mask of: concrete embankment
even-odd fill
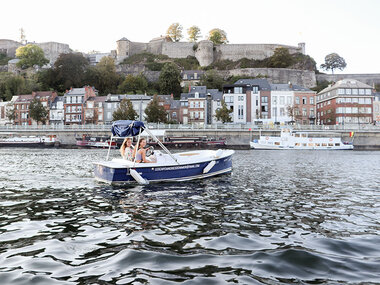
[[[216,139],[225,138],[229,147],[237,149],[248,149],[250,140],[257,138],[261,135],[266,136],[280,136],[280,130],[262,130],[261,132],[258,130],[249,131],[248,129],[166,129],[166,137],[174,136],[185,137],[196,137],[205,136]],[[309,136],[314,137],[341,137],[343,141],[353,142],[355,149],[360,150],[380,150],[380,129],[378,130],[328,130],[309,131]],[[76,143],[76,137],[82,137],[82,135],[87,134],[94,136],[109,136],[110,134],[109,130],[92,130],[88,129],[66,130],[51,130],[47,129],[41,130],[24,130],[0,130],[0,136],[12,135],[17,136],[31,136],[56,135],[63,147],[73,147]],[[351,131],[354,131],[355,135],[352,139],[349,135]]]

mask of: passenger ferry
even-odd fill
[[[313,150],[352,150],[354,147],[352,143],[344,142],[340,138],[332,137],[309,137],[309,134],[305,132],[294,132],[289,129],[282,129],[280,137],[268,136],[260,136],[258,140],[256,139],[250,142],[250,148],[255,149],[275,150],[282,149]]]
[[[4,138],[0,138],[0,147],[40,147],[59,146],[60,143],[56,136],[57,135],[50,135],[48,136],[43,136],[39,137],[35,136],[25,136],[15,137],[15,136]]]

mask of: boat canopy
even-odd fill
[[[113,122],[111,130],[113,135],[121,137],[136,136],[143,132],[145,128],[144,123],[140,121],[124,120],[119,120],[114,122]]]

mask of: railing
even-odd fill
[[[288,127],[294,130],[314,131],[321,130],[331,130],[342,131],[347,130],[380,131],[380,126],[376,126],[369,124],[331,125],[298,125],[284,126],[264,124],[265,125],[241,124],[209,124],[211,125],[203,124],[171,124],[147,123],[146,126],[151,129],[180,130],[243,130],[247,131],[252,130],[252,131],[261,129],[264,130],[279,130],[285,127]],[[110,131],[111,126],[110,124],[101,125],[87,124],[81,125],[10,125],[0,126],[0,131],[25,131],[44,130],[51,131],[55,130],[60,131]]]

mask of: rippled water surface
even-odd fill
[[[0,151],[0,284],[176,284],[181,282],[193,284],[277,284],[281,283],[300,284],[380,283],[380,152],[334,151],[237,151],[233,157],[233,174],[195,182],[119,187],[96,183],[93,177],[91,162],[105,158],[105,150],[23,149],[2,149]]]

